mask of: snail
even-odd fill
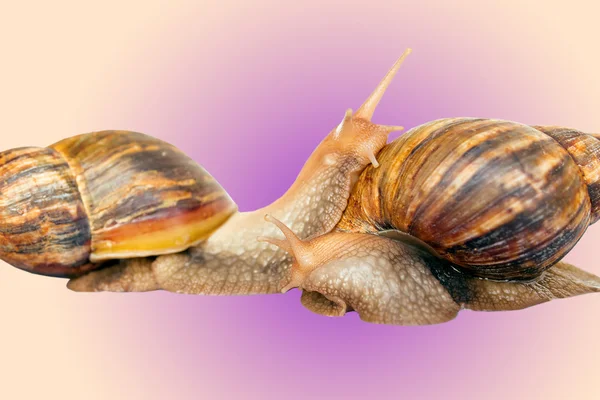
[[[406,325],[434,324],[449,321],[463,308],[492,311],[521,309],[553,299],[600,291],[600,278],[560,261],[600,216],[600,140],[593,135],[561,127],[530,126],[508,121],[474,118],[445,118],[413,128],[387,145],[388,134],[404,128],[371,123],[375,109],[409,52],[405,51],[357,112],[347,111],[341,123],[330,132],[311,155],[288,191],[271,205],[252,212],[238,212],[235,203],[208,173],[172,145],[136,132],[106,131],[71,137],[47,148],[25,148],[0,152],[0,258],[17,267],[35,273],[71,278],[67,286],[74,291],[138,291],[167,290],[175,293],[229,295],[278,293],[299,287],[302,291],[301,303],[313,312],[336,317],[355,310],[367,322]]]

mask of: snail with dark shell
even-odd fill
[[[371,123],[373,112],[409,50],[398,61],[357,112],[347,111],[343,121],[319,144],[288,191],[271,205],[253,212],[240,213],[228,195],[207,172],[171,145],[139,133],[120,131],[97,132],[68,138],[47,148],[23,148],[0,152],[0,257],[8,263],[34,273],[71,278],[67,286],[74,291],[148,291],[161,289],[179,293],[224,295],[274,293],[297,287],[303,290],[302,303],[312,311],[333,317],[356,310],[364,321],[406,325],[441,323],[453,319],[461,308],[492,311],[521,309],[553,299],[600,291],[600,278],[560,261],[593,222],[600,218],[600,141],[595,136],[566,128],[529,126],[508,121],[468,118],[443,119],[418,126],[386,146],[388,133],[402,128]]]

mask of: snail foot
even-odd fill
[[[102,291],[115,292],[143,292],[156,290],[160,289],[152,270],[152,264],[153,260],[150,258],[138,258],[136,259],[126,259],[100,269],[89,272],[84,275],[71,279],[67,285],[68,289],[78,292],[98,292]]]

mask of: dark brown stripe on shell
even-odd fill
[[[480,167],[474,175],[460,187],[450,200],[445,201],[439,212],[425,220],[425,224],[431,221],[435,223],[437,235],[451,237],[467,230],[472,230],[478,237],[483,231],[480,227],[500,212],[507,212],[507,220],[517,219],[521,213],[539,212],[543,214],[540,219],[550,218],[553,208],[547,202],[557,198],[558,191],[567,190],[568,195],[581,186],[581,181],[572,180],[570,174],[577,174],[567,154],[559,154],[553,163],[554,167],[545,176],[541,176],[527,164],[535,163],[541,155],[552,150],[543,144],[552,144],[552,141],[540,141],[533,142],[526,148],[491,159]],[[509,186],[505,180],[510,177],[520,178]],[[447,175],[451,182],[455,176]],[[446,200],[442,197],[437,197],[437,201]],[[444,188],[441,184],[439,189],[443,192]],[[539,207],[544,203],[547,207]],[[450,243],[439,243],[443,245]]]
[[[545,206],[525,210],[509,222],[481,236],[468,241],[463,244],[448,248],[444,250],[450,259],[459,259],[462,263],[479,265],[473,275],[500,280],[529,280],[534,278],[543,270],[547,269],[562,258],[577,242],[586,230],[589,217],[589,204],[582,195],[579,200],[578,208],[566,225],[558,226],[552,226],[553,215],[545,216],[546,211],[562,205],[545,203]],[[513,254],[512,259],[506,259],[503,254]],[[544,237],[534,237],[541,232],[545,232]],[[495,258],[504,261],[495,263]],[[555,199],[548,199],[549,203]]]
[[[0,153],[0,258],[17,267],[35,273],[58,276],[71,276],[87,266],[90,251],[91,235],[87,217],[73,177],[65,160],[57,153],[51,149],[43,148],[19,148]]]
[[[509,124],[492,123],[484,126],[480,129],[472,130],[471,139],[482,133],[490,133],[482,136],[484,140],[476,143],[471,147],[454,157],[447,169],[440,171],[441,164],[448,159],[448,156],[440,157],[434,157],[435,148],[428,152],[429,157],[430,171],[440,176],[439,182],[419,199],[410,201],[416,201],[415,211],[409,223],[408,232],[418,236],[423,234],[424,240],[432,240],[426,236],[428,231],[432,233],[430,226],[435,226],[435,236],[445,229],[443,224],[449,222],[447,218],[440,220],[439,215],[453,215],[447,208],[453,204],[460,204],[461,197],[467,197],[470,205],[473,201],[472,192],[486,183],[490,178],[488,167],[497,168],[497,161],[506,154],[487,155],[495,152],[500,146],[520,139],[520,134]],[[462,172],[477,161],[481,164],[473,175],[460,186],[456,186],[458,178]],[[446,194],[450,192],[450,185],[454,186],[451,194],[453,199],[451,203],[443,201]],[[418,186],[423,184],[429,179],[427,175],[419,177]],[[464,134],[459,125],[456,132],[449,132],[457,136]],[[464,223],[464,218],[458,217],[460,224]],[[440,138],[441,142],[445,138]]]
[[[218,183],[203,168],[172,145],[141,133],[125,131],[103,131],[78,136],[64,140],[52,146],[66,158],[77,175],[77,181],[91,221],[93,243],[102,238],[119,237],[120,232],[135,233],[128,225],[139,227],[150,221],[153,229],[168,228],[168,224],[182,221],[181,217],[188,212],[196,218],[203,218],[206,213],[198,212],[204,207],[206,212],[229,215],[236,211],[236,205]],[[169,221],[168,216],[178,217]]]
[[[580,167],[580,171],[586,183],[591,203],[592,215],[590,224],[600,219],[600,140],[593,135],[587,134],[580,131],[564,127],[544,126],[536,126],[535,128],[545,133],[558,142],[561,146],[567,150],[575,162]]]

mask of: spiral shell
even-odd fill
[[[528,280],[536,277],[563,257],[577,243],[589,224],[599,219],[600,199],[597,181],[600,163],[598,158],[599,140],[577,131],[554,128],[536,128],[508,121],[466,118],[438,120],[416,127],[385,147],[378,156],[380,168],[367,168],[359,178],[347,209],[337,228],[343,230],[375,233],[390,229],[399,230],[422,240],[441,256],[462,267],[475,276],[500,280]]]
[[[182,251],[204,239],[237,210],[236,205],[210,174],[175,147],[157,139],[140,133],[124,131],[102,131],[71,137],[46,148],[28,148],[9,150],[0,154],[0,258],[20,268],[45,275],[72,276],[96,267],[94,264],[110,259],[149,256]]]

